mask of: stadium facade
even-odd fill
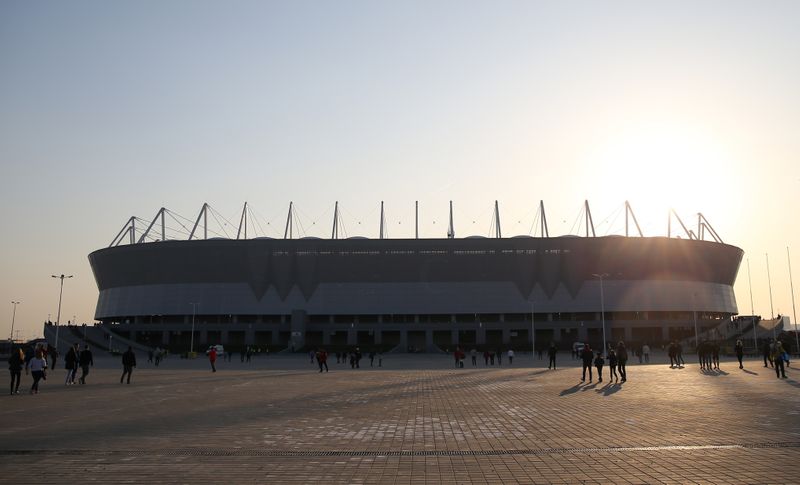
[[[733,287],[744,251],[721,242],[700,240],[689,231],[690,238],[606,236],[602,237],[545,237],[414,239],[350,239],[284,238],[173,240],[116,245],[90,253],[89,260],[100,292],[95,318],[136,341],[180,351],[187,350],[192,334],[196,347],[218,343],[235,348],[247,345],[286,348],[356,345],[363,347],[420,349],[464,347],[529,349],[557,342],[562,348],[581,340],[600,346],[604,324],[609,339],[653,344],[694,335],[695,329],[713,328],[738,313]]]

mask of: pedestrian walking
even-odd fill
[[[89,373],[89,367],[93,365],[93,356],[88,344],[85,344],[84,350],[81,351],[79,357],[79,364],[82,370],[81,378],[80,376],[79,380],[80,384],[86,384],[86,378]]]
[[[498,349],[496,353],[498,366],[502,366],[502,356],[503,354],[502,349]]]
[[[774,351],[772,357],[773,365],[775,369],[778,378],[787,378],[785,371],[784,363],[786,359],[784,355],[784,350],[782,342],[778,341],[773,345]]]
[[[378,354],[378,367],[382,367],[382,352],[379,351]]]
[[[548,369],[552,369],[555,370],[556,368],[556,358],[557,350],[556,346],[554,342],[551,342],[550,346],[548,350],[548,354],[549,360]]]
[[[215,363],[217,359],[217,355],[216,348],[212,347],[209,352],[208,355],[209,360],[212,370],[212,372],[216,372],[216,370]]]
[[[585,382],[587,368],[589,372],[589,382],[592,383],[592,361],[594,355],[589,345],[586,343],[580,353],[580,357],[582,361],[582,377],[581,382]]]
[[[132,376],[132,370],[136,365],[136,358],[131,346],[129,346],[126,352],[122,354],[123,373],[120,379],[120,383],[122,384],[125,377],[127,374],[127,384],[130,384],[131,374]]]
[[[65,357],[65,365],[66,373],[64,385],[71,385],[75,383],[75,378],[77,373],[78,363],[78,356],[79,352],[77,342],[70,348]]]
[[[476,367],[477,365],[477,350],[474,348],[470,350],[471,359],[473,367]]]
[[[373,367],[375,356],[376,358],[376,354],[374,350],[369,353],[370,365],[370,367]]]
[[[327,358],[328,356],[327,352],[323,349],[319,349],[316,353],[316,357],[318,364],[320,373],[323,372],[323,366],[326,372],[328,372]]]
[[[20,347],[12,349],[11,354],[8,360],[10,375],[11,375],[10,392],[11,395],[15,394],[19,394],[19,387],[21,380],[21,373],[24,361],[24,353]]]
[[[720,345],[718,341],[714,341],[711,345],[711,351],[713,367],[719,371],[720,351]]]
[[[594,360],[594,364],[597,371],[598,378],[598,382],[602,382],[603,381],[602,376],[602,370],[605,362],[602,356],[602,352],[598,351],[596,354],[596,358]]]
[[[764,363],[764,367],[771,367],[773,364],[771,356],[772,350],[770,342],[765,342],[762,348],[763,359]],[[769,361],[769,365],[768,364]]]
[[[650,361],[650,354],[651,350],[648,344],[646,343],[645,343],[642,348],[642,352],[644,356],[644,360],[647,365]]]
[[[679,368],[683,368],[685,366],[685,362],[683,358],[683,350],[681,342],[677,342],[676,345],[676,361],[678,364]]]
[[[677,344],[673,341],[669,343],[668,350],[668,354],[670,361],[670,368],[675,368],[676,366],[677,352]]]
[[[618,368],[621,379],[623,383],[627,381],[626,365],[628,358],[628,354],[627,350],[623,341],[619,341],[616,351],[618,362]]]
[[[609,374],[609,381],[613,382],[615,378],[616,383],[619,381],[619,377],[617,373],[617,369],[618,361],[615,351],[612,349],[610,349],[608,354]]]
[[[484,351],[483,355],[485,362],[485,366],[488,366],[489,364],[489,359],[490,355],[488,351],[489,350],[485,351]]]
[[[46,380],[47,361],[44,357],[44,354],[41,348],[36,350],[34,358],[30,361],[29,366],[33,379],[33,383],[29,393],[34,394],[38,394],[39,390],[39,384],[40,380]]]
[[[513,359],[515,355],[513,350],[511,349],[509,349],[507,354],[509,362],[509,365],[513,365]]]
[[[46,348],[42,349],[43,354],[43,358],[47,359],[49,355],[51,359],[52,363],[50,367],[51,369],[55,369],[57,360],[59,354],[56,347],[52,346],[48,344]]]
[[[743,355],[744,351],[743,348],[743,344],[741,340],[737,340],[735,347],[735,352],[737,359],[739,363],[739,368],[743,370]]]

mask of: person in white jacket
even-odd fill
[[[29,362],[29,366],[33,379],[33,383],[29,393],[34,394],[38,394],[39,381],[46,378],[45,372],[47,367],[47,363],[44,357],[41,349],[37,349],[34,358]]]
[[[508,358],[509,362],[509,366],[513,364],[514,352],[512,349],[509,349],[507,353]]]

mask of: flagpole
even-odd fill
[[[772,291],[770,271],[769,266],[769,262],[768,253],[765,253],[767,266],[767,270],[769,289],[770,301],[771,319],[775,320],[774,319],[775,315],[774,314],[773,304]],[[773,331],[773,341],[776,337],[776,330],[777,322],[774,322],[772,329]]]
[[[755,352],[758,352],[758,346],[756,332],[756,325],[755,320],[753,299],[751,278],[751,274],[750,267],[749,258],[747,259],[748,275],[748,280],[750,297],[751,309],[751,322],[753,327],[754,349]]]
[[[798,336],[798,326],[796,314],[795,299],[793,285],[792,273],[790,255],[789,248],[787,245],[787,258],[789,273],[791,294],[792,298],[793,317],[794,321],[796,342],[796,352],[800,355],[800,336]]]

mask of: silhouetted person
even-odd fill
[[[79,359],[79,364],[82,370],[81,376],[79,380],[80,384],[86,384],[86,377],[89,373],[89,367],[93,365],[93,358],[92,353],[89,349],[89,345],[86,343],[84,350],[80,352]]]
[[[21,373],[24,361],[24,354],[21,348],[14,348],[11,352],[11,354],[8,360],[10,375],[11,375],[10,392],[11,395],[15,394],[19,394],[19,387],[21,379]]]
[[[618,361],[615,351],[611,349],[608,354],[609,372],[609,379],[610,383],[615,378],[617,383],[619,381],[619,377],[617,373],[617,369]]]
[[[768,367],[768,360],[769,362],[769,366],[772,366],[771,351],[771,346],[770,342],[765,342],[762,348],[763,359],[764,363],[764,367]]]
[[[605,362],[602,356],[602,352],[597,352],[594,361],[595,368],[597,369],[598,381],[598,382],[602,382],[603,381],[602,376],[602,370]]]
[[[618,361],[618,368],[621,379],[622,382],[626,382],[627,378],[626,369],[626,365],[628,358],[628,354],[627,350],[623,341],[620,341],[617,346],[616,352]]]
[[[77,372],[78,364],[78,345],[77,343],[70,348],[65,357],[65,367],[66,371],[65,381],[65,385],[69,385],[74,384],[75,378]]]
[[[735,352],[737,359],[739,363],[739,368],[743,370],[743,344],[741,340],[737,340],[735,347]]]
[[[132,370],[136,365],[136,358],[131,346],[129,346],[126,352],[122,355],[123,373],[120,380],[121,385],[127,373],[127,384],[130,384],[131,374],[132,376]]]
[[[548,354],[549,360],[548,368],[549,370],[552,366],[552,369],[556,370],[556,359],[557,349],[555,343],[551,343],[551,344],[548,350]]]
[[[582,377],[581,381],[584,382],[586,377],[586,372],[588,368],[589,374],[589,382],[592,382],[592,367],[593,353],[588,344],[586,344],[580,353],[580,357],[582,361]]]
[[[777,341],[774,345],[774,352],[772,356],[773,364],[778,378],[787,378],[785,371],[784,362],[784,349],[781,342]]]

